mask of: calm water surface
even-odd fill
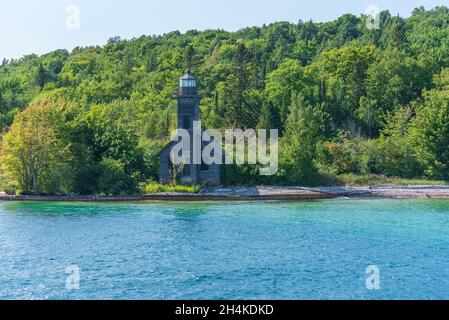
[[[356,299],[413,299],[417,298],[438,299],[449,299],[449,201],[333,200],[329,201],[290,203],[237,203],[92,204],[54,203],[0,203],[0,298],[5,299]],[[377,264],[381,272],[381,289],[373,292],[366,289],[366,267]],[[74,264],[81,269],[80,290],[66,291],[66,267]]]

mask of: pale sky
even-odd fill
[[[415,7],[424,6],[427,10],[441,4],[449,7],[449,0],[274,0],[120,0],[0,0],[0,58],[17,58],[30,53],[42,54],[57,49],[72,49],[77,46],[102,45],[111,37],[117,35],[127,39],[144,35],[161,34],[176,30],[183,32],[190,29],[206,30],[218,28],[233,31],[249,26],[258,26],[278,21],[288,21],[296,23],[300,19],[304,20],[325,21],[333,20],[345,13],[352,13],[358,15],[365,13],[368,6],[377,6],[381,10],[389,9],[392,14],[399,14],[404,17],[409,16]],[[69,30],[66,25],[68,15],[65,10],[72,5],[79,7],[79,29]]]

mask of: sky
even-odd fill
[[[312,20],[320,22],[333,20],[346,13],[364,14],[369,6],[376,6],[381,10],[388,9],[394,15],[398,14],[407,18],[415,7],[424,6],[427,10],[441,4],[449,7],[449,0],[37,0],[0,0],[0,58],[19,58],[27,53],[43,54],[58,49],[72,50],[76,46],[104,45],[110,37],[117,36],[128,39],[145,35],[161,34],[177,30],[184,32],[191,29],[203,30],[220,28],[229,31],[235,31],[244,27],[261,25],[279,21],[287,21],[294,22]]]

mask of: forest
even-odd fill
[[[158,153],[169,140],[171,132],[176,128],[176,102],[172,97],[178,85],[178,80],[189,65],[199,80],[199,89],[204,98],[200,107],[203,127],[220,129],[235,128],[280,129],[279,172],[273,177],[260,176],[257,166],[228,166],[222,175],[225,185],[281,184],[296,185],[325,185],[345,183],[344,177],[382,177],[449,181],[449,8],[442,6],[430,10],[416,8],[408,19],[392,15],[387,11],[381,12],[379,29],[367,29],[367,16],[344,15],[334,21],[321,23],[311,21],[281,22],[229,32],[216,30],[178,32],[128,39],[110,38],[106,45],[54,51],[40,56],[31,54],[18,59],[4,60],[0,65],[0,190],[20,194],[135,194],[158,179]]]

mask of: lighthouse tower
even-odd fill
[[[183,129],[190,132],[191,142],[191,159],[193,159],[193,130],[194,122],[200,121],[200,104],[202,97],[198,92],[198,83],[196,78],[188,69],[187,73],[180,78],[179,87],[174,97],[177,101],[178,129]],[[188,184],[194,184],[205,183],[218,185],[220,182],[220,165],[215,165],[195,164],[192,163],[183,165],[182,172],[176,172],[182,182]],[[178,170],[181,168],[175,168],[171,162],[170,156],[172,148],[176,142],[171,142],[159,153],[160,165],[160,182],[166,184],[173,183],[174,170]]]

